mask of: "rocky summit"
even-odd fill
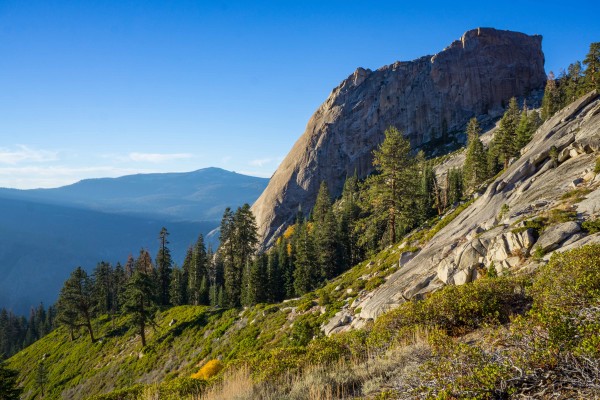
[[[340,194],[346,177],[355,173],[362,178],[373,171],[372,152],[383,139],[385,129],[391,125],[401,130],[415,148],[443,146],[451,142],[454,133],[462,132],[469,119],[474,116],[491,119],[500,116],[508,99],[527,95],[533,91],[543,89],[546,79],[540,36],[486,28],[478,28],[467,32],[458,40],[434,56],[425,56],[411,62],[397,62],[374,71],[359,68],[335,89],[309,120],[304,134],[300,137],[274,174],[265,190],[252,207],[264,247],[268,247],[293,219],[299,208],[306,213],[313,207],[321,181],[326,182],[333,197]]]

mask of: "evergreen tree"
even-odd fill
[[[66,321],[66,325],[71,329],[74,327],[85,327],[89,333],[91,341],[95,342],[94,334],[91,321],[96,307],[93,294],[93,282],[82,268],[78,266],[71,274],[62,287],[57,304],[59,308],[60,321]]]
[[[422,223],[435,215],[435,196],[436,176],[430,163],[426,161],[423,153],[419,152],[417,159],[419,167],[420,175],[417,210],[419,218],[417,222]]]
[[[342,265],[346,267],[356,265],[362,257],[362,253],[361,249],[358,245],[359,235],[356,228],[357,222],[359,220],[361,211],[359,204],[359,181],[356,173],[347,179],[344,185],[341,200],[341,205],[339,213],[339,226],[338,230],[340,234],[340,242],[343,253],[343,260]]]
[[[590,44],[590,49],[583,62],[586,66],[584,73],[586,84],[588,90],[599,89],[600,91],[600,42],[594,42]]]
[[[146,343],[145,329],[148,324],[155,326],[153,318],[157,308],[157,305],[155,281],[151,275],[144,273],[140,270],[137,270],[127,283],[124,294],[124,302],[123,307],[126,314],[129,315],[131,322],[137,328],[141,338],[142,346],[145,347]]]
[[[530,141],[535,128],[531,125],[532,121],[528,114],[528,109],[524,106],[520,118],[519,123],[517,127],[516,134],[516,148],[519,150],[526,146]]]
[[[208,270],[207,266],[208,262],[206,250],[203,236],[200,234],[193,248],[189,270],[188,286],[188,290],[191,304],[198,305],[209,305],[208,287],[206,282],[208,281]],[[205,282],[205,287],[202,287],[203,279]]]
[[[449,205],[455,204],[461,201],[463,196],[463,176],[461,168],[451,168],[447,174],[447,188],[448,194],[447,196]]]
[[[2,356],[0,353],[0,399],[7,400],[19,400],[22,392],[22,389],[18,387],[17,383],[18,373],[15,371],[10,369],[6,366]]]
[[[276,248],[268,252],[267,267],[267,272],[266,301],[274,303],[282,301],[285,297],[285,280],[279,262],[280,258],[278,253],[280,249]]]
[[[315,252],[313,240],[309,232],[309,225],[306,223],[302,223],[297,226],[296,243],[296,256],[294,268],[294,288],[297,295],[302,295],[309,292],[315,288],[318,282],[320,273]]]
[[[166,228],[162,227],[159,236],[160,247],[156,259],[158,284],[159,296],[159,305],[166,306],[170,304],[170,300],[169,296],[171,275],[172,271],[172,260],[169,248],[167,246],[169,243],[167,238],[169,234]]]
[[[235,253],[235,234],[234,215],[230,208],[226,208],[221,221],[220,230],[220,245],[219,249],[224,269],[224,277],[225,291],[228,302],[228,306],[233,307],[237,307],[240,303],[242,272],[242,266],[236,264]]]
[[[415,160],[410,154],[410,144],[396,128],[390,127],[385,132],[385,138],[383,142],[374,152],[374,159],[373,163],[379,173],[372,181],[374,193],[372,200],[376,213],[385,213],[387,217],[387,224],[391,243],[395,243],[398,239],[397,230],[399,225],[410,225],[415,216],[411,207],[417,190],[416,185]]]
[[[186,283],[183,278],[184,273],[182,269],[174,267],[172,271],[170,286],[170,290],[169,295],[172,306],[178,306],[186,304],[185,299],[185,293],[187,288]]]
[[[246,306],[250,306],[267,301],[267,286],[268,282],[267,265],[268,260],[267,255],[263,253],[250,262],[248,262],[245,270],[244,283],[243,304]]]
[[[93,272],[93,279],[94,283],[93,292],[94,300],[97,305],[97,311],[101,313],[110,313],[113,309],[114,292],[113,289],[113,271],[110,264],[103,261],[98,263]]]
[[[499,128],[494,139],[499,159],[503,164],[506,169],[510,160],[510,159],[518,153],[516,135],[520,117],[520,112],[516,98],[512,97],[508,107],[500,121]]]
[[[113,290],[113,307],[111,312],[114,314],[120,311],[121,307],[122,299],[126,284],[127,280],[127,274],[125,270],[119,262],[118,262],[114,270],[113,277],[113,281],[114,285]]]
[[[464,185],[467,191],[472,191],[485,181],[488,175],[487,168],[487,154],[483,145],[480,139],[481,130],[478,122],[476,118],[471,118],[467,127],[467,144],[466,155],[463,170]]]
[[[134,258],[130,253],[129,255],[124,269],[125,271],[126,279],[132,278],[131,277],[135,271],[136,267]]]
[[[545,121],[554,115],[561,107],[561,95],[560,90],[557,84],[556,85],[555,77],[552,71],[549,72],[547,81],[542,102],[541,118]]]
[[[138,257],[135,262],[135,267],[133,272],[138,271],[149,276],[153,277],[155,276],[155,272],[151,257],[148,251],[142,248]]]
[[[44,360],[43,360],[38,363],[36,370],[35,380],[36,384],[40,389],[42,397],[44,397],[46,384],[48,383],[48,376],[47,369],[45,365]]]
[[[321,277],[320,280],[330,279],[336,275],[339,270],[340,259],[339,236],[337,230],[337,222],[333,213],[329,192],[326,183],[322,182],[312,214],[313,216],[313,233],[315,249]]]

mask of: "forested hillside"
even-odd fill
[[[248,205],[225,210],[220,224],[220,246],[214,252],[207,248],[202,236],[190,247],[180,268],[174,262],[167,229],[160,229],[158,249],[154,257],[144,249],[120,264],[98,263],[92,274],[76,267],[63,285],[56,307],[57,329],[9,359],[3,367],[7,388],[22,387],[23,397],[116,399],[187,398],[375,398],[479,398],[542,397],[552,392],[560,398],[592,398],[600,392],[599,314],[600,262],[600,212],[597,201],[600,190],[600,46],[593,42],[583,71],[572,66],[562,78],[548,81],[540,114],[515,98],[510,100],[487,147],[480,140],[481,131],[477,117],[470,120],[465,133],[468,138],[461,167],[444,168],[454,155],[428,159],[423,152],[414,152],[403,134],[393,127],[386,128],[383,141],[373,153],[374,174],[363,180],[350,176],[339,199],[332,199],[325,184],[321,185],[315,206],[308,214],[299,209],[296,220],[269,249],[259,254],[256,222]],[[476,209],[494,214],[489,226],[482,223],[462,237],[454,237],[434,266],[432,277],[410,264],[411,257],[425,257],[435,241],[459,231],[457,225],[474,216]],[[368,300],[390,292],[395,305],[372,318],[363,318]],[[461,246],[476,239],[500,246],[457,254]],[[521,195],[533,203],[516,211],[507,205]],[[541,193],[536,186],[551,176],[552,189]],[[400,291],[392,285],[399,276],[409,280]],[[502,263],[487,262],[491,253],[502,253]],[[445,265],[456,255],[456,266]]]

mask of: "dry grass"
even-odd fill
[[[253,399],[255,384],[252,379],[250,371],[248,367],[241,367],[243,368],[228,371],[224,374],[222,382],[220,382],[209,389],[200,397],[193,398],[195,400],[240,400]]]

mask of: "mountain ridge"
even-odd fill
[[[505,104],[513,96],[526,96],[533,91],[542,89],[546,81],[541,36],[484,28],[478,28],[467,32],[459,39],[435,55],[422,57],[413,61],[393,63],[374,71],[359,68],[332,91],[326,100],[311,117],[304,133],[297,141],[271,178],[267,187],[252,207],[263,242],[263,247],[268,247],[294,218],[299,207],[306,213],[312,208],[320,183],[325,180],[332,196],[340,196],[344,180],[355,173],[362,179],[373,171],[371,153],[383,139],[383,131],[392,125],[400,129],[411,142],[413,148],[439,143],[440,147],[461,141],[455,134],[462,130],[470,118],[493,119],[501,115]]]

